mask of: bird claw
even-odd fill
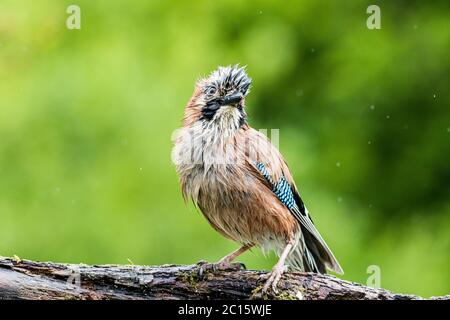
[[[233,263],[222,261],[223,262],[220,261],[216,263],[209,263],[205,261],[201,260],[196,264],[199,265],[199,269],[198,273],[199,277],[202,277],[205,272],[210,271],[214,272],[223,271],[239,271],[246,268],[245,264],[239,262]]]
[[[237,262],[235,263],[240,265],[240,269],[247,270],[247,268],[245,264],[241,262]]]
[[[274,293],[278,295],[278,291],[277,286],[281,278],[283,273],[286,269],[286,267],[284,266],[275,266],[272,270],[266,277],[268,277],[261,291],[262,294],[266,294],[269,288],[271,288]]]
[[[246,270],[246,267],[244,263],[238,262],[231,262],[219,261],[219,262],[214,264],[214,265],[218,271],[225,271],[227,270],[238,271],[243,269]]]

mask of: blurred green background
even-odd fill
[[[0,7],[0,255],[76,263],[188,264],[204,259],[214,262],[238,246],[218,235],[192,205],[184,205],[171,157],[171,133],[178,127],[196,80],[221,65],[246,64],[254,86],[247,100],[250,125],[256,128],[280,129],[280,145],[313,218],[346,272],[342,278],[366,284],[368,265],[380,266],[382,287],[399,292],[430,296],[450,293],[450,205],[449,200],[450,110],[449,95],[450,13],[448,1],[352,1],[179,1],[45,1],[2,0]],[[258,249],[240,258],[251,269],[270,269],[276,257],[264,257]],[[81,30],[66,29],[67,6],[74,3],[81,7]],[[366,26],[368,4],[380,5],[382,30],[369,30]]]

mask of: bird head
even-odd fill
[[[240,67],[237,65],[233,66],[221,67],[212,72],[209,76],[198,81],[194,95],[186,109],[185,121],[187,117],[191,121],[201,121],[208,125],[231,126],[241,127],[246,121],[246,114],[244,110],[245,104],[245,98],[249,91],[252,79],[248,77],[245,71],[245,67]]]

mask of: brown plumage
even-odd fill
[[[254,245],[266,250],[274,249],[281,258],[272,271],[264,289],[270,286],[275,290],[284,268],[285,261],[292,267],[303,271],[326,272],[326,268],[342,273],[342,269],[310,219],[309,214],[300,197],[289,169],[281,155],[266,136],[247,125],[245,109],[245,97],[248,93],[251,81],[245,73],[244,68],[227,67],[220,68],[205,79],[199,81],[192,97],[185,108],[183,124],[174,141],[173,159],[176,165],[185,199],[190,198],[200,209],[212,227],[225,237],[241,244],[243,248],[223,258],[220,263],[228,263],[238,255]]]

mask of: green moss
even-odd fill
[[[267,294],[261,294],[262,290],[264,286],[263,284],[261,285],[256,287],[252,292],[250,299],[257,299],[268,300],[268,298]]]
[[[289,294],[288,292],[282,292],[282,293],[275,295],[274,296],[274,300],[298,300],[298,298],[294,296]]]
[[[197,288],[197,283],[198,285],[199,278],[196,272],[184,272],[186,273],[182,273],[180,277],[182,281],[190,286],[195,289]]]
[[[280,293],[276,294],[271,291],[270,290],[270,294],[264,293],[266,294],[261,294],[264,285],[261,285],[257,287],[252,291],[251,299],[273,300],[298,300],[297,296],[292,295],[285,291],[284,291]]]

